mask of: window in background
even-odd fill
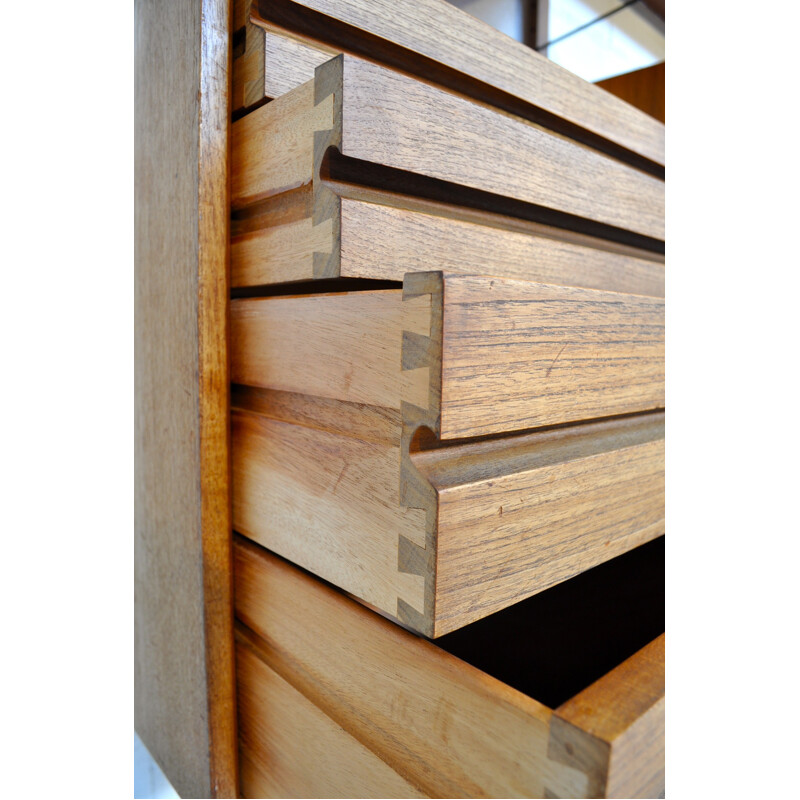
[[[540,51],[550,59],[583,78],[592,82],[653,65],[665,59],[663,23],[640,1],[629,5],[581,30],[575,30],[623,5],[619,0],[548,0],[547,41],[552,43]]]
[[[646,67],[664,61],[664,21],[647,7],[645,0],[537,0],[451,0],[452,4],[484,21],[515,39],[533,45],[527,39],[531,34],[530,20],[535,16],[539,30],[536,34],[537,49],[544,55],[584,79],[593,82]]]
[[[448,0],[454,5],[483,21],[514,39],[521,42],[525,42],[524,16],[526,0]]]

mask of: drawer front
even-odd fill
[[[243,748],[253,773],[269,772],[270,756],[276,749],[307,746],[293,739],[289,726],[302,733],[308,717],[329,739],[339,736],[339,728],[365,748],[417,792],[431,796],[466,797],[598,797],[623,786],[632,798],[655,787],[663,770],[663,753],[655,746],[644,748],[631,740],[658,742],[658,722],[663,720],[663,641],[653,643],[574,698],[582,716],[567,708],[554,710],[391,623],[252,544],[239,540],[236,547],[237,640],[245,657],[240,670],[240,693],[245,699]],[[363,755],[354,757],[355,769],[376,782],[356,797],[400,787]],[[276,685],[284,698],[274,701],[297,721],[276,727],[268,718]],[[341,773],[331,766],[333,782],[322,796],[344,792]],[[263,791],[259,783],[243,781],[245,796]],[[614,712],[619,699],[629,694],[637,699]],[[260,710],[254,696],[268,698]],[[629,730],[638,730],[643,736],[631,737]],[[637,753],[635,769],[628,756]]]
[[[343,277],[401,281],[405,273],[436,268],[449,273],[479,274],[658,297],[664,296],[664,257],[658,253],[518,218],[405,196],[401,199],[379,191],[347,188],[355,196],[339,195],[331,217],[314,221],[315,193],[311,184],[258,203],[256,207],[235,212],[232,221],[231,262],[231,286],[244,287],[339,276]]]
[[[500,279],[416,272],[406,277],[403,289],[235,300],[232,305],[232,375],[235,385],[233,427],[234,526],[239,531],[427,635],[438,636],[535,593],[662,534],[664,435],[663,301],[653,298]],[[575,428],[544,428],[579,421]]]
[[[427,635],[438,636],[530,596],[664,533],[663,417],[616,420],[449,448],[411,453],[404,449],[398,422],[387,415],[369,419],[357,405],[338,406],[339,428],[328,404],[317,409],[312,398],[237,389],[233,399],[233,528]]]
[[[424,409],[425,423],[444,439],[460,439],[664,408],[664,303],[661,299],[485,277],[416,273],[406,275],[403,291],[387,290],[295,297],[233,300],[231,314],[232,381],[236,383],[400,410],[403,402]]]
[[[319,66],[315,77],[249,114],[232,126],[232,285],[243,286],[338,276],[399,280],[405,272],[435,268],[642,294],[663,295],[664,182],[531,123],[348,55]]]
[[[318,170],[330,147],[336,148],[342,157],[359,161],[358,166],[335,162],[332,173],[360,174],[364,164],[410,174],[437,181],[426,192],[448,193],[444,183],[472,192],[475,205],[490,205],[492,197],[509,199],[501,207],[516,209],[519,203],[545,210],[541,213],[565,227],[567,220],[585,220],[583,227],[596,234],[624,230],[645,242],[656,243],[664,239],[664,181],[530,123],[372,63],[348,56],[339,56],[316,69],[315,78],[235,123],[233,131],[234,151],[232,201],[234,209],[313,181],[312,166]],[[307,156],[313,151],[316,164]]]
[[[391,61],[406,73],[450,87],[472,98],[521,113],[533,119],[549,118],[549,125],[571,128],[571,135],[587,140],[585,133],[592,132],[593,145],[607,148],[612,142],[625,159],[638,154],[652,165],[664,165],[664,126],[659,121],[607,92],[603,92],[529,48],[449,5],[445,6],[435,0],[419,0],[403,6],[402,14],[389,15],[380,4],[351,2],[344,4],[329,0],[304,0],[294,3],[292,16],[283,16],[280,3],[253,4],[254,18],[266,29],[268,58],[274,54],[275,69],[267,72],[265,90],[268,97],[276,97],[314,77],[314,69],[339,52],[358,52],[375,61],[387,61],[386,41],[396,43]],[[316,17],[315,10],[346,23],[342,28],[331,27],[325,17]]]

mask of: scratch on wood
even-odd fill
[[[335,494],[336,490],[344,475],[348,466],[347,463],[344,463],[340,472],[332,489],[331,494]]]
[[[545,377],[549,377],[551,371],[563,352],[567,345],[566,343],[565,343],[551,364],[548,368]]]

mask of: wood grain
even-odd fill
[[[142,1],[136,4],[135,157],[135,335],[135,729],[180,794],[195,797],[232,797],[236,795],[236,733],[232,628],[232,593],[228,456],[227,281],[228,209],[227,204],[230,4],[213,0],[160,4]]]
[[[238,703],[240,724],[240,746],[247,768],[242,770],[242,797],[279,797],[405,798],[425,796],[336,723],[264,663],[240,635],[236,650]]]
[[[415,437],[417,417],[398,442],[399,420],[384,408],[362,418],[360,407],[329,400],[236,387],[233,412],[234,526],[243,534],[429,636],[440,636],[508,606],[664,534],[663,413],[448,446]]]
[[[231,106],[233,112],[241,111],[262,102],[266,99],[265,90],[265,31],[250,21],[250,11],[252,0],[234,0],[234,17],[233,28],[234,36],[244,40],[240,52],[235,52],[232,67],[232,95]]]
[[[664,182],[520,118],[477,103],[360,59],[340,55],[316,69],[313,90],[306,83],[233,124],[233,208],[300,186],[312,180],[309,151],[316,132],[332,131],[319,142],[314,172],[315,190],[324,189],[325,160],[329,147],[333,147],[364,169],[371,165],[442,182],[440,192],[450,186],[448,198],[459,203],[459,185],[481,193],[481,207],[502,209],[502,198],[555,212],[564,227],[581,227],[581,218],[601,227],[611,239],[628,230],[654,244],[664,238]],[[359,182],[387,182],[385,173],[358,177]],[[322,197],[315,198],[315,223],[331,216],[319,213]]]
[[[474,276],[446,276],[442,360],[441,438],[462,438],[653,409],[664,408],[664,303],[661,299]]]
[[[588,784],[586,774],[546,758],[551,710],[400,628],[253,545],[240,540],[236,548],[237,617],[255,633],[240,629],[261,659],[338,724],[391,767],[432,797],[542,797],[547,789],[554,796],[584,797]]]
[[[496,105],[546,121],[553,127],[570,127],[576,137],[581,130],[606,141],[612,142],[657,164],[664,165],[664,128],[658,122],[626,103],[588,83],[520,43],[514,41],[479,20],[446,3],[428,0],[302,0],[297,2],[259,0],[257,17],[265,23],[273,23],[331,46],[382,62]],[[297,62],[298,81],[302,81],[301,62]]]
[[[424,578],[398,571],[398,535],[418,542],[424,534],[424,512],[403,509],[398,502],[400,447],[285,423],[255,414],[237,411],[232,414],[233,460],[233,513],[235,529],[275,552],[395,616],[399,597],[422,614],[424,606]]]
[[[401,370],[402,314],[401,294],[398,289],[317,295],[233,300],[231,304],[231,340],[232,380],[236,383],[398,409],[402,385],[409,383],[408,394],[427,399],[428,386],[426,374],[408,379]],[[406,316],[424,326],[430,312],[424,300],[405,310]]]
[[[664,416],[659,414],[536,433],[511,438],[410,453],[414,465],[436,491],[436,567],[434,636],[439,636],[494,613],[664,534]]]
[[[558,708],[552,720],[550,755],[572,765],[581,762],[589,768],[595,788],[602,796],[624,798],[644,798],[664,796],[665,639],[662,635],[611,672]]]
[[[443,439],[465,438],[655,409],[664,407],[664,304],[662,299],[494,278],[437,274],[444,285],[444,331],[437,345],[441,359],[425,369],[401,369],[403,346],[413,347],[414,337],[430,337],[432,313],[429,294],[403,300],[400,290],[389,290],[233,300],[231,314],[232,379],[235,383],[397,409],[403,400],[422,409],[436,401],[430,422]],[[428,382],[434,373],[442,386],[431,400]]]
[[[656,239],[664,240],[664,182],[535,125],[362,60],[343,56],[342,120],[342,155],[546,207]],[[317,69],[317,78],[330,68],[330,62]]]
[[[400,446],[401,416],[397,410],[281,391],[247,386],[233,385],[232,389],[231,408],[248,411],[281,421],[361,439],[379,444]]]
[[[260,108],[236,122],[232,128],[231,204],[234,209],[311,183],[313,167],[313,140],[315,131],[329,129],[332,124],[332,102],[314,106],[314,83],[310,82]]]
[[[665,62],[600,81],[596,85],[636,107],[663,123],[665,122]]]
[[[236,287],[260,285],[314,279],[314,252],[330,252],[333,245],[333,220],[327,220],[318,226],[309,218],[273,227],[268,227],[236,237],[232,242],[232,285]]]
[[[312,43],[305,39],[289,35],[284,31],[279,32],[268,26],[263,26],[263,21],[261,29],[265,37],[265,60],[266,64],[265,89],[267,96],[277,98],[313,78],[316,67],[324,63],[342,52],[341,49],[329,46],[317,41]]]
[[[531,223],[526,224],[478,212],[467,218],[457,219],[458,210],[429,204],[426,210],[402,208],[381,203],[365,202],[343,196],[341,203],[341,276],[401,280],[405,273],[430,270],[433,265],[445,273],[486,275],[555,284],[662,297],[664,293],[664,258],[621,247],[615,249],[602,240],[569,235],[565,231]]]
[[[235,288],[314,279],[314,252],[331,253],[338,265],[338,276],[401,281],[406,272],[429,270],[432,263],[446,273],[480,274],[659,297],[664,295],[664,257],[588,236],[522,220],[409,197],[336,186],[340,199],[341,214],[318,225],[312,223],[313,207],[301,190],[277,195],[271,208],[243,219],[235,219],[231,250],[231,283]]]

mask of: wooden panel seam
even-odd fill
[[[342,143],[343,82],[343,56],[339,56],[317,68],[314,81],[315,103],[318,106],[326,102],[332,104],[332,124],[329,130],[315,131],[314,138],[313,190],[314,194],[313,224],[315,228],[325,224],[330,226],[330,245],[327,251],[315,251],[313,255],[313,274],[315,279],[338,277],[340,273],[341,211],[341,200],[338,194],[331,190],[322,179],[323,162],[330,147],[341,151]]]
[[[423,509],[426,513],[425,548],[401,535],[398,539],[398,571],[425,576],[424,608],[421,614],[403,598],[398,597],[397,618],[429,636],[434,635],[436,576],[436,535],[438,511],[438,501],[435,488],[419,471],[411,460],[410,452],[415,435],[422,428],[427,428],[435,434],[439,433],[440,419],[442,368],[441,354],[444,311],[444,280],[441,272],[407,274],[403,284],[402,337],[402,376],[407,379],[401,383],[401,405],[402,429],[401,434],[399,502],[403,507]],[[411,318],[410,307],[413,299],[426,295],[430,296],[430,316],[427,333],[420,331],[419,323]],[[419,405],[417,394],[409,391],[409,376],[419,375],[421,371],[428,384],[428,400],[425,408]]]

